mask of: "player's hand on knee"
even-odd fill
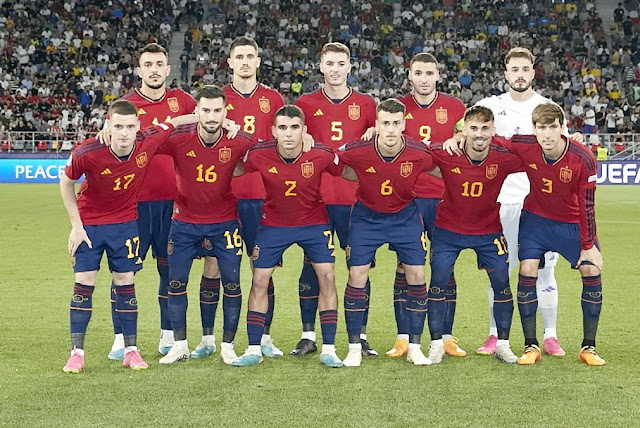
[[[449,155],[453,155],[454,153],[458,156],[462,156],[462,148],[464,145],[464,138],[461,133],[456,135],[446,140],[443,144],[443,149],[446,150]]]
[[[79,246],[84,242],[92,249],[92,243],[83,227],[74,227],[70,233],[69,237],[68,246],[69,254],[72,258],[74,256]]]
[[[308,152],[314,147],[315,143],[315,142],[313,138],[310,134],[305,131],[304,131],[302,136],[303,142],[303,152]]]
[[[370,141],[375,135],[376,133],[375,127],[369,127],[361,137],[362,140]]]
[[[585,261],[591,263],[601,271],[603,267],[603,258],[600,252],[597,247],[593,246],[593,247],[587,250],[581,250],[580,257],[577,262],[577,266],[579,266]]]

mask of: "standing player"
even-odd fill
[[[493,111],[495,119],[496,134],[505,137],[510,137],[517,134],[531,134],[533,130],[530,119],[532,111],[539,105],[550,102],[550,100],[533,91],[532,85],[535,74],[534,66],[535,58],[528,49],[518,47],[510,50],[505,57],[505,78],[509,86],[509,91],[501,95],[489,97],[479,101],[477,105],[488,107]],[[543,352],[562,357],[565,353],[558,341],[556,332],[558,292],[554,273],[558,255],[550,252],[545,255],[545,266],[537,275],[537,287],[544,330]],[[504,233],[511,254],[517,254],[520,214],[525,198],[529,192],[529,182],[525,173],[518,173],[507,177],[497,201],[501,203],[500,215]],[[490,321],[490,335],[476,352],[485,355],[494,354],[497,341],[497,330],[492,310],[494,299],[493,290],[490,286],[489,291]],[[510,271],[516,266],[516,260],[514,256],[510,260]]]
[[[517,359],[509,347],[509,335],[513,312],[513,298],[509,284],[508,253],[499,216],[498,194],[505,179],[511,173],[523,170],[521,161],[516,155],[492,141],[495,132],[493,113],[486,107],[477,106],[471,108],[465,113],[462,134],[465,139],[462,157],[451,156],[437,143],[430,146],[433,161],[440,169],[445,184],[444,197],[437,207],[437,215],[431,241],[431,279],[429,291],[428,320],[432,341],[428,358],[435,364],[441,362],[445,354],[445,345],[443,338],[446,308],[445,295],[451,272],[461,251],[470,248],[476,252],[478,263],[486,269],[495,297],[494,316],[497,321],[498,341],[495,354],[497,358],[508,363],[515,363]]]
[[[193,260],[198,254],[198,249],[204,246],[206,257],[215,257],[221,260],[221,275],[223,284],[231,290],[239,289],[242,245],[238,220],[236,199],[231,193],[231,181],[236,163],[254,143],[251,136],[243,132],[233,139],[223,134],[222,124],[226,115],[224,90],[216,86],[206,86],[198,92],[196,112],[199,124],[181,127],[174,131],[169,142],[160,151],[173,157],[177,177],[178,191],[168,243],[169,267],[169,309],[176,343],[161,360],[161,364],[171,364],[190,357],[186,336],[187,285]],[[226,316],[221,354],[224,362],[229,364],[236,358],[232,343],[237,329],[237,316],[235,325],[228,325]]]
[[[370,96],[361,94],[349,88],[347,84],[347,78],[351,70],[350,49],[342,43],[326,43],[320,52],[320,70],[324,76],[324,88],[302,96],[295,103],[303,111],[308,132],[316,141],[320,141],[335,150],[345,143],[358,139],[370,128],[374,126],[376,110],[375,102]],[[346,247],[351,207],[356,202],[355,193],[356,185],[342,178],[324,174],[321,186],[321,192],[327,207],[331,228],[337,235],[342,249]],[[316,275],[306,256],[299,282],[300,305],[303,328],[301,340],[290,354],[300,356],[316,351],[315,319],[318,306],[319,285]],[[365,356],[374,356],[378,353],[371,348],[366,339],[366,330],[370,284],[367,278],[366,292],[367,300],[361,334],[362,351]]]
[[[255,365],[262,361],[261,338],[269,307],[268,288],[271,275],[286,249],[295,243],[301,246],[308,256],[319,279],[320,291],[319,304],[323,341],[320,359],[323,364],[330,367],[342,367],[342,362],[336,354],[334,344],[337,326],[337,297],[334,272],[335,249],[325,206],[320,193],[321,176],[325,171],[333,175],[341,175],[342,169],[337,157],[329,147],[317,143],[311,151],[304,153],[302,149],[303,135],[305,130],[303,113],[298,107],[289,105],[277,110],[273,130],[274,140],[257,144],[247,153],[241,168],[247,171],[257,171],[264,181],[267,197],[260,226],[252,254],[254,273],[247,316],[248,350],[232,365],[241,366]]]
[[[406,306],[409,326],[409,347],[407,359],[417,365],[430,365],[431,361],[420,350],[420,338],[424,325],[427,307],[427,293],[424,274],[424,267],[427,248],[423,222],[416,203],[413,189],[418,176],[423,172],[435,168],[425,145],[401,135],[405,128],[405,105],[396,99],[389,99],[380,103],[377,108],[376,129],[377,135],[373,141],[355,141],[347,144],[341,148],[340,157],[347,166],[345,173],[352,169],[357,176],[359,183],[357,194],[358,201],[353,208],[349,227],[347,253],[349,269],[349,279],[344,296],[345,317],[349,339],[349,352],[344,361],[344,366],[360,366],[362,358],[360,334],[366,303],[365,287],[369,270],[377,249],[386,242],[393,245],[405,269],[408,289]]]
[[[158,351],[165,355],[173,344],[173,334],[167,304],[167,295],[169,279],[168,270],[167,245],[174,199],[177,195],[176,183],[173,162],[169,156],[159,154],[151,160],[148,174],[142,183],[138,196],[138,225],[140,236],[140,257],[144,260],[150,247],[160,276],[158,298],[160,309],[161,336]],[[142,82],[140,88],[135,88],[122,98],[133,103],[138,109],[142,129],[181,115],[192,113],[195,107],[195,101],[192,96],[180,89],[170,89],[166,87],[166,80],[171,70],[166,49],[155,43],[150,43],[140,51],[138,73]],[[115,295],[112,287],[112,313],[115,337],[109,359],[120,360],[124,357],[124,339],[115,309]]]
[[[547,251],[556,251],[568,260],[572,266],[580,270],[583,286],[582,290],[583,336],[579,359],[586,364],[599,366],[605,364],[605,360],[599,357],[595,350],[596,336],[602,301],[602,290],[601,273],[603,263],[596,236],[595,210],[596,160],[591,152],[583,145],[563,136],[564,113],[560,107],[552,102],[535,107],[532,117],[534,135],[517,135],[512,138],[510,147],[522,160],[531,184],[531,192],[525,202],[520,223],[519,244],[520,271],[518,285],[518,305],[525,338],[525,353],[517,360],[518,364],[534,364],[541,356],[536,335],[537,290],[536,283],[540,259]]]
[[[230,55],[227,61],[233,72],[233,83],[224,87],[227,101],[227,117],[240,125],[242,130],[252,135],[254,140],[265,141],[271,139],[271,135],[275,112],[284,105],[284,99],[280,93],[257,82],[257,71],[261,62],[257,43],[250,37],[242,36],[233,40],[230,46]],[[265,193],[264,186],[258,172],[252,172],[232,179],[232,193],[238,200],[238,215],[242,228],[242,235],[248,254],[252,251],[261,216]],[[200,304],[202,319],[203,337],[201,342],[191,355],[192,358],[201,358],[215,352],[215,343],[213,333],[215,314],[218,302],[220,286],[219,270],[214,258],[206,258],[205,267],[200,286]],[[273,317],[275,298],[273,281],[270,279],[268,289],[269,303],[263,336],[261,340],[263,354],[270,357],[276,357],[284,355],[274,344],[270,334],[270,327]],[[225,287],[223,297],[226,318],[228,312],[239,313],[241,301],[241,291],[239,287],[233,290]]]
[[[139,133],[140,125],[136,106],[127,101],[120,100],[113,103],[109,110],[110,120],[108,125],[113,139],[108,147],[102,144],[94,137],[78,145],[69,160],[60,184],[62,198],[72,224],[72,230],[69,237],[69,253],[72,258],[75,275],[74,293],[70,310],[72,353],[63,371],[75,374],[84,368],[84,338],[91,315],[94,286],[102,255],[106,250],[110,269],[113,275],[112,289],[118,324],[122,329],[124,348],[123,365],[138,370],[147,368],[136,347],[137,325],[137,304],[134,285],[134,273],[142,268],[142,260],[140,256],[140,239],[136,222],[137,195],[155,152],[173,130],[173,126],[162,124]],[[84,173],[86,177],[77,196],[73,185]]]
[[[442,142],[450,138],[460,129],[465,111],[465,106],[459,99],[437,91],[436,86],[439,79],[438,63],[435,57],[428,53],[420,53],[412,57],[408,78],[412,86],[412,91],[400,100],[406,107],[406,126],[405,135],[426,142]],[[443,196],[443,184],[442,180],[429,174],[423,174],[418,177],[415,190],[418,196],[416,202],[420,209],[427,234],[431,241],[436,213],[436,206]],[[407,318],[405,309],[407,288],[405,274],[400,264],[396,272],[394,284],[394,309],[398,333],[393,348],[385,354],[390,357],[398,357],[406,354],[408,350],[408,333]],[[447,354],[455,356],[465,356],[466,352],[457,347],[457,339],[452,336],[453,317],[455,313],[456,287],[453,271],[447,289],[447,314],[445,319],[444,342]]]

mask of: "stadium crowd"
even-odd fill
[[[640,132],[640,65],[638,1],[628,1],[617,6],[612,23],[603,22],[593,1],[557,2],[476,1],[402,2],[357,0],[342,2],[316,0],[300,2],[243,0],[201,1],[176,0],[123,2],[119,1],[102,2],[69,0],[62,2],[40,0],[29,2],[5,1],[0,10],[0,140],[7,140],[5,131],[36,132],[42,136],[79,131],[78,139],[101,128],[108,105],[136,84],[135,51],[151,40],[169,47],[174,31],[186,28],[179,70],[174,69],[172,86],[182,86],[193,92],[207,83],[226,84],[231,77],[226,60],[232,38],[245,34],[255,38],[263,49],[260,81],[281,91],[292,103],[302,94],[317,89],[323,79],[318,71],[318,48],[328,41],[341,41],[351,47],[353,68],[348,84],[378,100],[408,92],[407,68],[409,59],[417,52],[432,52],[442,65],[440,89],[472,105],[487,95],[502,93],[505,88],[501,59],[513,46],[527,46],[539,59],[536,65],[536,88],[542,95],[552,98],[564,108],[571,130],[594,133]]]

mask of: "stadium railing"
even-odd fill
[[[55,152],[70,152],[78,142],[95,134],[83,131],[54,133],[6,131],[0,135],[0,152],[9,153],[14,153],[18,156],[22,153]],[[640,133],[611,134],[607,133],[599,133],[597,134],[584,134],[584,141],[595,153],[598,147],[608,147],[609,159],[624,160],[633,160],[640,159]]]

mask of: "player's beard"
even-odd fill
[[[222,127],[222,123],[217,123],[216,121],[217,125],[212,129],[209,125],[208,127],[207,122],[202,123],[202,121],[200,124],[202,129],[208,134],[210,135],[214,135],[218,133],[221,129]]]
[[[530,88],[531,88],[533,81],[527,82],[523,82],[526,84],[523,86],[516,86],[518,85],[518,81],[514,82],[509,82],[509,87],[515,91],[518,92],[525,92]]]
[[[147,84],[145,85],[151,89],[155,90],[160,89],[165,85],[165,82],[161,82],[163,83],[155,84]]]

